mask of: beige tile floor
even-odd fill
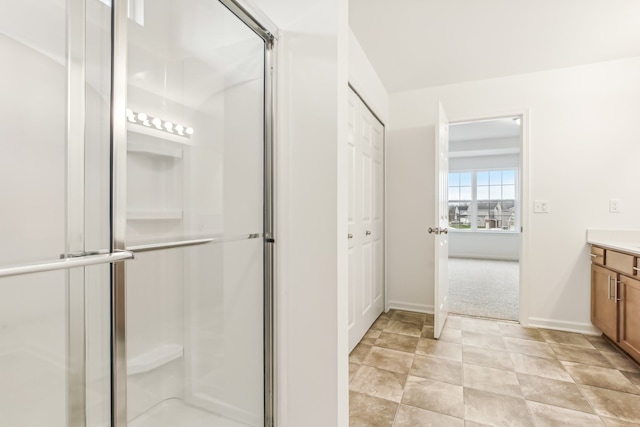
[[[602,426],[611,427],[640,426],[640,368],[612,347],[604,338],[542,329],[524,328],[514,323],[455,316],[449,316],[440,340],[433,340],[433,316],[424,314],[393,310],[381,315],[350,355],[350,426],[409,427],[433,426],[437,427],[460,426],[469,427],[492,426],[518,427],[523,426]]]

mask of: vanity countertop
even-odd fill
[[[640,257],[640,230],[613,230],[587,229],[587,243],[609,249],[615,250],[632,254]]]

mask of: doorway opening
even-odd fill
[[[522,211],[522,174],[521,167],[522,145],[522,115],[454,123],[450,125],[449,144],[448,206],[449,212],[449,286],[448,303],[449,313],[513,321],[519,321],[520,282],[519,284]]]

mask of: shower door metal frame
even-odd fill
[[[263,237],[263,287],[264,403],[264,427],[275,426],[274,379],[274,266],[275,259],[274,200],[275,84],[276,79],[275,70],[277,37],[254,15],[237,0],[217,0],[259,36],[264,42],[264,115],[263,119],[264,141],[263,235],[225,236],[221,238],[202,239],[151,245],[126,247],[126,203],[127,141],[126,118],[127,92],[127,44],[128,0],[113,0],[111,30],[112,43],[111,104],[111,216],[112,225],[111,251],[139,252],[214,243],[222,241],[249,239]],[[112,427],[127,427],[127,419],[126,295],[126,263],[112,264],[111,321],[111,405]]]

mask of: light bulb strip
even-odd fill
[[[174,123],[170,121],[150,116],[143,112],[136,112],[130,109],[126,109],[127,122],[135,124],[171,134],[181,136],[189,139],[194,132],[194,128]]]

